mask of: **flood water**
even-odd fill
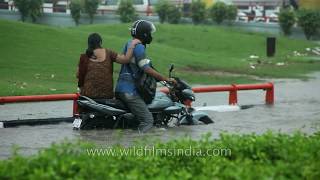
[[[292,133],[299,130],[308,134],[312,134],[320,129],[320,72],[310,74],[312,78],[307,81],[295,80],[272,80],[275,84],[275,105],[271,106],[264,105],[265,92],[261,90],[247,91],[242,91],[238,92],[238,101],[239,105],[255,105],[252,107],[244,110],[225,112],[220,112],[206,111],[214,119],[215,123],[209,125],[187,126],[173,127],[166,130],[158,130],[152,133],[140,134],[133,130],[105,130],[73,131],[71,123],[63,123],[52,125],[28,126],[23,126],[12,128],[6,128],[0,129],[0,159],[4,159],[10,157],[12,146],[16,145],[21,148],[20,153],[24,155],[35,154],[39,149],[50,146],[51,143],[62,141],[66,139],[75,141],[79,139],[96,143],[103,145],[109,145],[117,143],[125,145],[129,145],[136,141],[143,139],[159,139],[166,141],[171,139],[189,136],[196,139],[201,137],[204,134],[210,132],[214,138],[218,137],[221,132],[226,131],[239,134],[248,133],[253,133],[260,134],[270,130],[275,132]],[[34,114],[28,111],[31,109],[36,110],[39,118],[43,116],[59,116],[70,115],[72,111],[72,102],[65,102],[36,103],[31,106],[27,104],[16,104],[0,105],[0,119],[9,117],[8,113],[16,111],[28,117]],[[220,93],[202,93],[196,94],[196,101],[193,106],[205,106],[226,105],[228,102],[228,92],[222,92]],[[13,118],[22,118],[20,117],[10,116]]]

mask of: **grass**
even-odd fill
[[[157,69],[166,75],[169,64],[173,63],[177,66],[176,75],[194,84],[224,84],[257,82],[258,77],[295,78],[302,78],[306,72],[320,70],[320,61],[302,61],[303,57],[293,57],[293,51],[304,52],[306,47],[315,47],[314,43],[302,40],[290,39],[282,37],[277,37],[277,55],[273,58],[265,58],[265,41],[267,34],[249,33],[226,28],[220,28],[208,26],[173,25],[157,25],[157,31],[154,36],[154,42],[148,48],[148,55]],[[13,95],[67,93],[76,92],[76,81],[75,74],[79,56],[86,48],[87,35],[93,32],[99,32],[103,37],[103,46],[121,52],[124,43],[130,38],[128,28],[130,24],[102,25],[94,25],[69,28],[61,28],[0,20],[0,96]],[[249,55],[259,55],[259,60],[250,60]],[[115,64],[115,79],[120,66]],[[285,66],[276,66],[276,62],[285,62]],[[240,76],[230,76],[230,74],[237,74]],[[253,64],[255,69],[249,67]]]
[[[193,140],[188,138],[173,140],[165,143],[159,142],[153,142],[153,144],[144,141],[128,147],[117,145],[110,147],[99,146],[82,142],[74,143],[65,142],[61,144],[54,144],[49,148],[43,150],[36,155],[27,157],[19,156],[17,149],[11,158],[6,160],[0,161],[0,179],[160,179],[278,179],[319,179],[320,155],[319,151],[320,145],[320,134],[308,135],[297,133],[290,135],[268,132],[262,135],[248,134],[250,135],[240,135],[222,134],[219,139],[212,140],[208,135],[203,137],[199,140]],[[147,148],[157,150],[152,152],[151,150],[141,151],[149,144]]]

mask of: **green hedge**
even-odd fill
[[[181,8],[176,6],[177,5],[173,4],[166,0],[163,0],[156,4],[156,5],[155,9],[159,17],[160,23],[164,23],[166,21],[171,24],[178,24],[180,21],[182,14]]]
[[[84,0],[83,2],[84,7],[83,7],[85,11],[88,15],[90,19],[90,24],[92,24],[94,19],[94,17],[97,12],[97,11],[99,4],[99,0]]]
[[[71,15],[73,19],[74,20],[76,25],[80,24],[79,23],[79,19],[80,21],[82,7],[81,5],[81,1],[79,0],[71,0],[69,7],[70,7]]]
[[[220,1],[216,3],[211,7],[210,12],[209,12],[212,19],[212,20],[218,24],[220,24],[226,19],[228,12],[228,7],[224,2],[220,2]]]
[[[291,29],[295,23],[295,14],[293,10],[289,8],[285,8],[280,10],[279,19],[279,23],[283,33],[285,34],[283,35],[290,35],[291,33]]]
[[[219,139],[213,140],[210,136],[206,136],[197,141],[186,138],[165,143],[155,143],[154,147],[158,149],[186,149],[190,147],[204,152],[209,149],[218,148],[228,148],[231,150],[229,154],[218,156],[182,156],[167,156],[163,155],[155,156],[150,155],[142,156],[90,156],[86,153],[88,148],[102,148],[97,146],[83,143],[70,143],[66,142],[59,145],[53,145],[49,148],[42,151],[37,155],[29,157],[23,157],[16,155],[9,159],[0,162],[0,179],[93,179],[319,179],[320,177],[320,133],[308,136],[300,133],[296,133],[292,135],[278,134],[269,132],[262,135],[234,135],[222,134]],[[112,147],[115,153],[122,151],[125,147],[117,146]],[[144,147],[144,144],[141,143],[126,149],[132,149],[139,146]]]
[[[164,23],[167,19],[168,18],[167,15],[168,10],[170,6],[170,3],[166,0],[162,0],[164,1],[160,1],[156,4],[155,9],[155,10],[157,13],[158,14],[160,23]]]
[[[300,9],[297,13],[298,18],[298,22],[299,26],[303,29],[305,35],[308,40],[315,36],[319,35],[320,31],[320,11],[314,10],[304,9]]]
[[[180,8],[175,6],[176,5],[170,5],[168,8],[167,12],[168,22],[168,23],[173,24],[178,24],[180,21],[182,14],[181,10]]]
[[[191,17],[194,24],[198,24],[204,22],[206,18],[206,10],[205,3],[203,1],[199,0],[193,0],[191,4]]]
[[[32,22],[36,22],[37,18],[41,16],[42,12],[41,13],[41,8],[43,1],[41,0],[14,0],[14,3],[18,10],[19,10],[21,18],[22,21],[24,22],[28,16],[30,16],[32,20]]]
[[[120,16],[120,18],[121,22],[126,23],[132,22],[138,19],[138,14],[136,12],[135,8],[134,8],[132,0],[121,0],[117,12]]]

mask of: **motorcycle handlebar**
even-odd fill
[[[169,89],[169,90],[174,88],[174,83],[167,81],[161,81],[164,82],[160,84],[162,84]]]

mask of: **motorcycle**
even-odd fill
[[[169,77],[175,79],[177,83],[175,85],[168,82],[161,82],[164,86],[168,88],[168,92],[157,91],[154,99],[148,106],[148,107],[154,118],[154,125],[158,127],[168,127],[169,125],[186,125],[209,124],[214,122],[205,112],[197,111],[191,107],[191,103],[195,101],[195,96],[190,86],[184,81],[177,77],[172,77],[172,72],[174,69],[174,65],[171,65],[169,71]],[[84,96],[80,96],[77,102],[80,109],[80,114],[75,119],[73,123],[73,128],[76,129],[111,128],[136,128],[139,123],[124,103],[117,99],[93,99]]]

